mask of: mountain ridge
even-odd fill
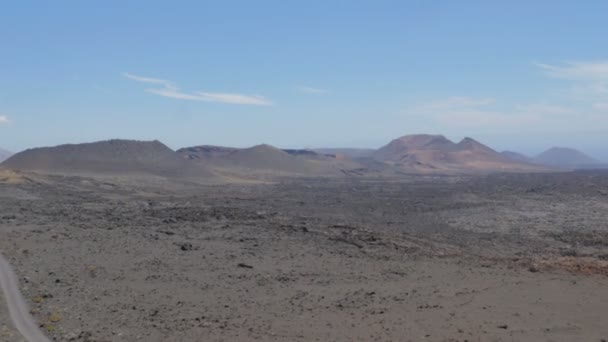
[[[511,151],[498,152],[486,145],[470,137],[455,142],[440,134],[409,134],[392,140],[378,149],[327,148],[323,149],[283,149],[267,144],[261,144],[247,148],[240,148],[210,145],[202,145],[180,148],[175,152],[158,140],[146,141],[116,139],[80,144],[68,144],[30,149],[17,153],[3,162],[1,167],[21,170],[75,173],[81,172],[98,173],[145,173],[175,177],[195,176],[200,177],[212,177],[219,171],[232,175],[264,174],[317,176],[338,175],[386,175],[391,176],[402,173],[467,173],[490,172],[534,172],[554,170],[556,165],[564,165],[554,156],[564,154],[574,160],[567,163],[570,168],[582,165],[600,165],[598,161],[574,149],[562,148],[552,148],[533,158]]]

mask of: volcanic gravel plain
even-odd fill
[[[16,172],[0,177],[0,249],[18,275],[20,288],[42,330],[54,341],[598,341],[608,340],[608,172],[578,172],[465,176],[407,176],[378,179],[370,177],[282,178],[273,181],[208,185],[162,178],[49,176]],[[0,297],[0,341],[23,341],[10,321],[4,297]]]

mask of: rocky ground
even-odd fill
[[[0,251],[10,260],[21,280],[22,289],[43,329],[56,341],[540,341],[604,341],[608,336],[605,320],[608,303],[608,173],[576,173],[463,177],[403,177],[399,179],[285,179],[273,184],[221,185],[207,186],[174,182],[146,184],[124,180],[51,176],[17,175],[0,179]],[[0,311],[0,341],[18,341],[3,305]]]

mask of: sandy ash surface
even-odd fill
[[[469,178],[414,177],[397,180],[349,179],[285,179],[275,184],[208,186],[166,182],[156,186],[73,177],[37,176],[0,184],[0,251],[10,260],[20,278],[22,290],[42,328],[56,341],[531,341],[603,341],[608,338],[608,265],[608,173],[585,173],[502,175]],[[0,340],[18,341],[1,300]]]

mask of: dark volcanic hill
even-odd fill
[[[296,158],[288,153],[270,145],[263,144],[248,148],[239,150],[225,156],[224,162],[225,161],[232,166],[253,169],[263,169],[281,171],[299,172],[297,171],[305,172],[306,170],[305,160],[300,160]]]
[[[391,165],[398,166],[410,172],[478,172],[501,171],[532,171],[540,169],[540,167],[508,159],[499,153],[473,139],[468,137],[457,143],[453,142],[441,135],[418,134],[420,135],[408,135],[394,140],[374,153],[373,158]]]
[[[0,163],[9,158],[12,154],[12,153],[6,150],[0,148]]]
[[[338,156],[342,156],[354,159],[363,158],[367,158],[371,156],[375,151],[374,149],[354,148],[319,148],[313,150],[316,152],[322,154],[333,155]]]
[[[79,144],[72,144],[31,149],[15,154],[1,165],[5,167],[13,169],[53,173],[98,174],[146,174],[175,177],[209,177],[213,174],[203,167],[190,162],[186,160],[165,145],[158,141],[109,140],[99,142]]]
[[[184,148],[177,151],[185,158],[195,160],[202,164],[223,172],[246,175],[258,174],[269,175],[286,175],[326,176],[342,174],[347,170],[359,167],[355,163],[349,160],[342,160],[333,156],[322,155],[313,151],[300,149],[289,149],[283,150],[269,145],[263,144],[248,148],[233,148],[210,146],[203,146]]]
[[[196,160],[217,157],[224,156],[236,151],[240,149],[236,148],[210,145],[200,145],[202,146],[197,146],[178,149],[179,150],[175,151],[187,159]]]
[[[589,156],[575,149],[559,147],[554,147],[540,154],[534,158],[534,162],[543,165],[568,168],[589,167],[600,164],[600,162]]]
[[[178,149],[177,152],[185,158],[187,159],[196,160],[220,157],[226,156],[237,151],[246,150],[242,148],[227,147],[210,145],[200,145],[202,146],[197,146]],[[306,156],[313,157],[318,156],[323,153],[317,153],[316,151],[305,149],[281,149],[288,154],[296,156]],[[270,145],[265,145],[271,147]]]

